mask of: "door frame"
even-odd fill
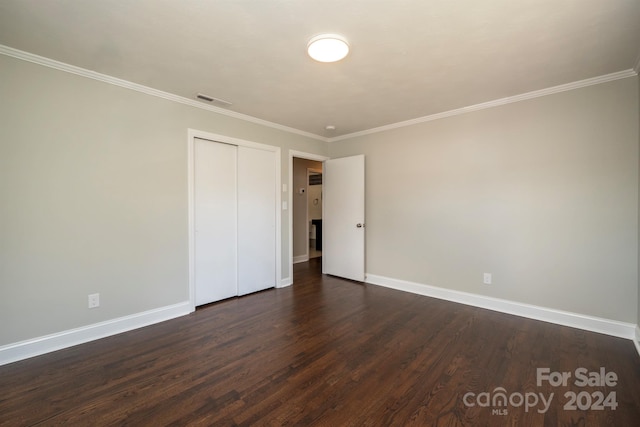
[[[222,135],[189,128],[187,142],[187,172],[188,194],[188,268],[189,302],[190,313],[195,311],[195,198],[195,138],[200,139],[274,152],[276,153],[275,172],[275,222],[275,256],[275,269],[276,273],[275,282],[276,287],[282,286],[282,244],[281,221],[281,173],[281,148],[274,146]]]
[[[293,150],[289,150],[288,168],[289,172],[288,183],[288,211],[289,243],[288,260],[287,264],[288,268],[288,277],[281,280],[282,286],[288,286],[293,284],[293,189],[293,159],[298,158],[322,162],[330,159],[330,157],[311,153]]]

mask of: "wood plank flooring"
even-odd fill
[[[185,317],[0,367],[0,426],[60,425],[148,425],[395,426],[636,426],[640,421],[640,359],[631,341],[321,275],[319,259],[295,266],[295,286],[271,290],[206,306]],[[590,371],[614,372],[618,379],[615,385],[578,387],[574,371],[583,367]],[[575,393],[582,408],[590,408],[600,396],[615,392],[617,408],[566,410],[567,393]],[[572,374],[566,386],[537,385],[536,368]],[[546,412],[542,403],[533,404],[533,395],[549,398],[554,393]],[[499,386],[507,398],[506,406],[501,404]],[[532,403],[527,409],[523,398]]]

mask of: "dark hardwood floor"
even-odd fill
[[[0,426],[40,425],[160,425],[435,426],[640,426],[640,359],[631,341],[382,288],[320,275],[320,259],[295,266],[295,285],[211,304],[181,318],[0,367]],[[615,382],[609,374],[608,385],[579,386],[580,368],[599,373],[601,368],[618,376]],[[537,384],[537,367],[570,374],[566,385]],[[565,407],[572,399],[571,392],[576,394],[575,410]]]

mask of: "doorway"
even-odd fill
[[[310,258],[321,256],[322,238],[322,171],[323,165],[320,161],[295,157],[293,158],[292,179],[292,219],[293,241],[293,263],[307,262]]]
[[[309,169],[322,173],[324,161],[329,159],[328,157],[311,153],[289,150],[289,182],[287,186],[283,187],[283,191],[288,193],[289,237],[289,249],[288,280],[283,279],[283,285],[293,283],[293,264],[309,261],[311,223],[308,217],[308,192]],[[304,188],[304,196],[300,195],[300,188]],[[316,237],[322,234],[316,227]],[[296,173],[294,173],[294,161],[296,165]],[[321,256],[313,260],[321,261]]]
[[[293,285],[293,267],[295,263],[308,262],[308,242],[309,234],[306,212],[300,215],[300,209],[296,209],[294,201],[305,200],[299,196],[307,193],[307,180],[301,185],[294,185],[294,161],[314,160],[322,163],[322,256],[313,260],[320,260],[322,265],[322,273],[343,277],[362,282],[365,280],[364,213],[364,155],[351,156],[332,160],[323,156],[289,150],[289,185],[283,186],[283,192],[288,192],[289,234],[289,249],[288,278],[283,280],[283,286]],[[299,223],[303,224],[296,233],[294,226],[294,214],[298,216]],[[299,250],[294,257],[294,246]]]

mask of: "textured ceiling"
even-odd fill
[[[233,102],[230,110],[325,137],[334,137],[399,122],[637,67],[640,50],[640,1],[634,0],[255,0],[0,0],[0,44],[192,99],[199,92]],[[343,34],[349,41],[352,53],[343,61],[332,64],[316,63],[305,54],[308,39],[325,32]],[[336,131],[325,131],[325,125],[335,125]]]

